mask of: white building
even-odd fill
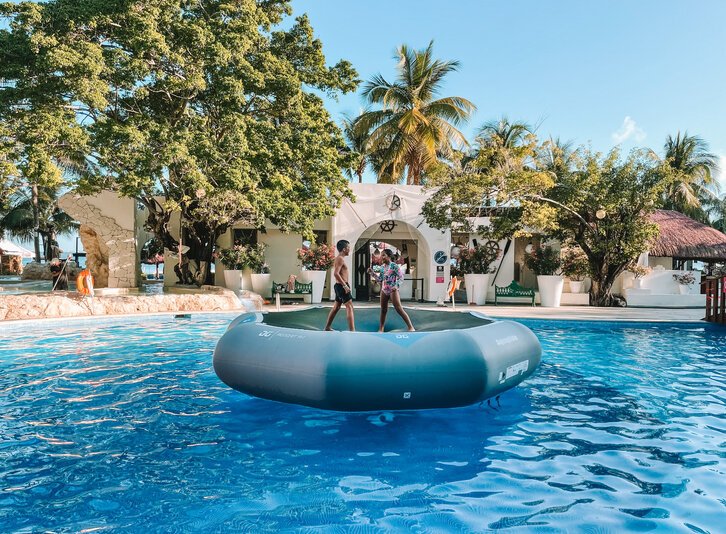
[[[379,184],[351,184],[355,201],[345,200],[334,217],[315,222],[316,241],[328,243],[333,246],[340,240],[350,241],[352,251],[347,261],[351,277],[351,285],[355,298],[367,300],[371,290],[367,269],[371,264],[371,254],[384,243],[395,248],[402,253],[408,266],[407,279],[402,290],[403,297],[434,300],[444,296],[448,282],[449,270],[448,262],[451,243],[450,232],[444,232],[431,228],[424,222],[421,211],[425,196],[420,186],[406,186]],[[302,238],[299,234],[285,233],[271,225],[264,233],[250,229],[240,228],[233,229],[219,240],[219,246],[230,246],[235,239],[267,243],[266,259],[274,281],[284,282],[290,274],[298,274],[301,269],[295,251],[302,246]],[[216,267],[216,284],[223,284],[222,267],[219,263]],[[324,296],[328,296],[332,281],[328,280]]]
[[[351,184],[354,200],[346,199],[333,217],[315,222],[314,229],[317,243],[327,243],[334,247],[338,240],[349,240],[353,253],[347,258],[354,298],[367,301],[375,293],[367,271],[377,247],[395,248],[402,255],[407,266],[406,278],[401,294],[403,300],[435,301],[445,299],[450,278],[450,252],[453,245],[483,244],[484,240],[476,234],[458,234],[431,228],[420,213],[427,196],[421,186],[378,184]],[[139,250],[148,236],[141,228],[145,214],[132,199],[120,199],[111,193],[105,192],[92,198],[68,194],[61,199],[60,205],[81,223],[81,236],[91,269],[100,274],[97,278],[110,287],[136,287],[140,281]],[[664,255],[662,238],[654,247],[650,259],[644,256],[643,262],[657,269],[645,278],[639,288],[633,288],[632,274],[627,273],[616,281],[614,292],[625,296],[632,305],[679,306],[700,306],[704,298],[694,284],[687,297],[672,279],[673,268],[682,269],[684,265],[673,266],[671,258],[654,258]],[[301,271],[296,252],[303,244],[302,235],[284,232],[270,223],[264,232],[243,226],[235,227],[218,239],[218,247],[230,247],[234,241],[267,244],[266,260],[270,268],[273,282],[284,283],[291,274],[299,275]],[[539,237],[506,239],[497,243],[501,254],[493,266],[495,273],[490,276],[486,300],[494,301],[494,286],[508,286],[513,280],[528,288],[536,288],[536,276],[524,266],[524,257],[529,245],[539,245]],[[570,293],[566,281],[562,305],[588,305],[588,293]],[[667,224],[656,217],[664,236],[671,240],[684,225],[683,219]],[[167,253],[164,271],[166,285],[174,285],[177,279],[174,273],[175,257]],[[706,243],[698,249],[701,258],[708,251],[726,256],[726,236],[708,228],[722,237],[718,251]],[[224,267],[219,261],[215,266],[215,285],[225,286]],[[329,273],[322,298],[329,298],[332,281]],[[251,289],[249,272],[242,275],[242,288]],[[170,228],[180,228],[178,217],[170,221]],[[475,226],[488,223],[487,218],[474,221]],[[705,235],[702,227],[699,235]]]

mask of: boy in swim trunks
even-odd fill
[[[348,268],[345,262],[345,257],[350,254],[350,245],[348,241],[344,240],[339,240],[336,245],[338,253],[334,261],[334,269],[333,274],[335,281],[334,287],[335,297],[335,302],[329,314],[325,328],[326,332],[332,330],[332,323],[341,306],[345,304],[348,326],[350,331],[355,331],[354,320],[354,311],[353,307],[351,289],[348,282],[349,277]]]

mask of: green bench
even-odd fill
[[[525,297],[531,299],[531,305],[535,307],[535,290],[524,288],[515,281],[513,281],[507,286],[495,286],[495,305],[498,305],[498,299],[503,298]]]
[[[304,283],[296,281],[295,280],[294,291],[292,292],[287,291],[287,283],[277,283],[273,281],[271,294],[275,299],[278,312],[280,308],[280,295],[291,295],[295,296],[302,295],[306,303],[310,303],[312,298],[312,291],[313,283]],[[307,295],[311,295],[308,300]]]

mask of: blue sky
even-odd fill
[[[463,131],[469,136],[485,121],[503,116],[539,125],[538,133],[606,150],[620,142],[625,151],[635,146],[647,146],[660,151],[666,136],[685,129],[704,138],[721,160],[721,180],[726,189],[726,0],[679,1],[675,0],[548,0],[453,0],[449,2],[429,0],[291,0],[296,16],[307,12],[331,64],[342,58],[351,61],[364,81],[378,72],[392,80],[395,69],[393,54],[400,43],[422,49],[433,39],[436,57],[461,61],[460,70],[447,79],[443,93],[469,98],[479,109]],[[327,101],[328,109],[337,121],[344,112],[356,116],[363,104],[358,93]],[[60,244],[65,249],[74,248],[68,239]]]
[[[660,152],[667,135],[684,129],[705,139],[726,166],[726,0],[687,2],[671,0],[546,1],[524,0],[496,1],[370,0],[366,1],[292,0],[295,16],[306,12],[331,64],[341,58],[351,61],[364,81],[379,72],[391,81],[395,75],[394,51],[402,43],[422,49],[433,39],[436,58],[460,60],[460,71],[449,76],[443,93],[465,97],[477,104],[478,112],[463,130],[469,136],[486,121],[503,116],[539,125],[538,133],[545,138],[550,135],[605,151],[619,143],[625,151],[635,146],[647,146]],[[329,110],[337,120],[343,112],[357,116],[363,104],[359,93],[326,102]],[[722,172],[726,189],[726,168]]]

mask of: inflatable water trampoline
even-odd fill
[[[517,385],[532,374],[540,362],[541,348],[538,339],[528,328],[516,322],[493,320],[477,313],[432,311],[406,309],[418,331],[407,333],[404,323],[393,310],[389,311],[386,333],[377,333],[379,309],[355,309],[356,332],[341,331],[329,332],[321,331],[330,309],[318,307],[298,311],[271,313],[247,313],[235,318],[219,341],[214,352],[214,369],[220,379],[234,389],[256,397],[336,411],[407,410],[466,406],[495,396]],[[339,312],[333,325],[336,330],[345,329],[345,309]]]

